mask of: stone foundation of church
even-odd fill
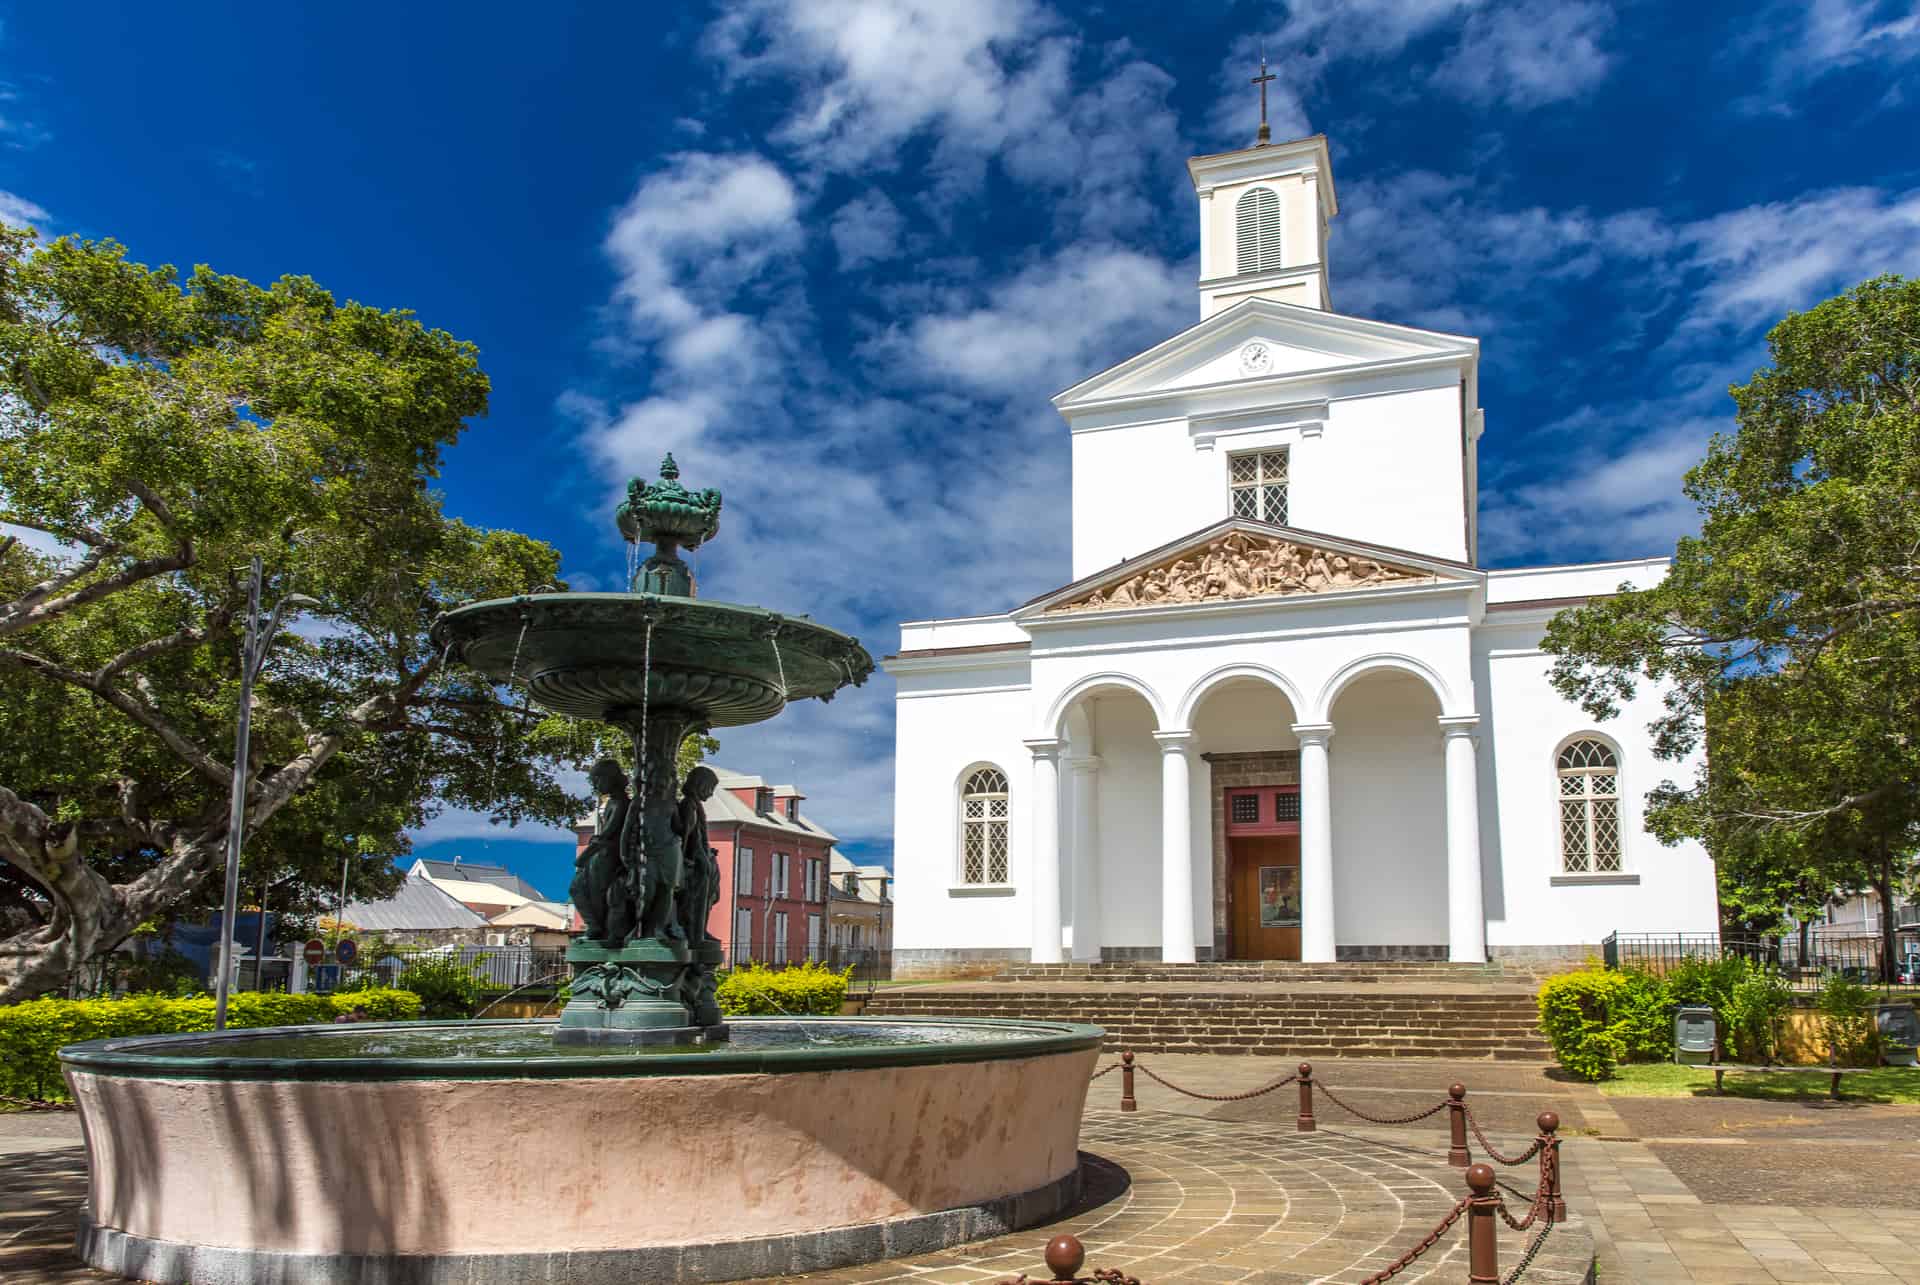
[[[892,977],[897,980],[933,978],[972,979],[993,977],[1009,964],[1030,962],[1029,947],[1011,948],[895,948],[892,952]]]

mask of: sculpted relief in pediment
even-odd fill
[[[1111,610],[1144,606],[1335,592],[1367,587],[1432,581],[1432,575],[1356,555],[1235,531],[1178,557],[1048,610],[1055,612]]]

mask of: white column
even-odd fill
[[[1062,962],[1062,933],[1060,894],[1059,809],[1058,759],[1062,743],[1056,739],[1026,740],[1033,757],[1032,788],[1032,854],[1029,884],[1033,915],[1030,961],[1037,964]]]
[[[1484,963],[1487,957],[1480,840],[1477,771],[1477,714],[1440,718],[1444,741],[1448,888],[1449,959],[1454,962]]]
[[[1073,955],[1076,960],[1098,961],[1101,956],[1100,896],[1098,852],[1098,773],[1100,761],[1096,756],[1069,759],[1071,811],[1073,827]]]
[[[1191,839],[1190,755],[1192,735],[1190,731],[1154,732],[1162,751],[1162,907],[1161,958],[1163,962],[1194,962],[1196,958],[1193,919],[1194,902]]]
[[[1303,962],[1330,963],[1336,960],[1335,917],[1328,744],[1333,731],[1332,724],[1295,724],[1292,729],[1300,743],[1301,871],[1301,900],[1302,904],[1301,957]]]

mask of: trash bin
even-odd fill
[[[1712,1061],[1717,1039],[1717,1027],[1713,1011],[1710,1006],[1682,1006],[1675,1015],[1675,1061],[1680,1064],[1705,1065]]]
[[[1920,1046],[1920,1019],[1916,1019],[1915,1007],[1910,1001],[1890,1001],[1876,1004],[1876,1026],[1882,1038],[1884,1060],[1888,1065],[1913,1066],[1920,1060],[1916,1055],[1916,1046]]]

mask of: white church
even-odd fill
[[[1588,954],[1608,932],[1711,931],[1716,927],[1714,870],[1700,846],[1663,847],[1641,828],[1645,792],[1691,767],[1654,760],[1645,730],[1660,706],[1654,689],[1600,724],[1551,690],[1541,637],[1557,610],[1664,576],[1667,559],[1485,570],[1477,530],[1477,444],[1484,430],[1477,340],[1348,316],[1331,310],[1325,246],[1337,200],[1323,136],[1191,159],[1201,235],[1200,323],[1054,397],[1072,443],[1072,581],[1000,615],[908,622],[884,668],[897,680],[895,967],[898,974],[986,971],[1011,962],[1422,959],[1461,961]]]

